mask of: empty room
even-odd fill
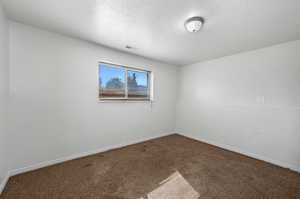
[[[300,0],[103,0],[0,0],[0,199],[300,199]]]

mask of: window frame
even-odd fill
[[[153,101],[153,72],[151,71],[139,68],[127,66],[119,64],[116,64],[108,62],[99,61],[98,64],[98,99],[101,101],[146,101]],[[124,70],[125,72],[125,96],[124,98],[118,97],[105,97],[107,98],[100,97],[101,92],[100,85],[100,81],[99,83],[100,77],[100,72],[101,64],[102,64],[109,67],[120,68]],[[144,98],[128,98],[128,71],[140,72],[147,73],[148,75],[148,83],[147,81],[148,87],[148,96],[150,97]]]

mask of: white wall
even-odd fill
[[[9,156],[13,157],[9,162],[9,169],[15,169],[91,150],[129,143],[133,141],[162,135],[173,131],[175,124],[175,107],[177,96],[177,68],[172,66],[116,51],[83,41],[59,35],[17,23],[10,22],[10,89],[11,95],[10,132],[6,139]],[[299,132],[300,128],[300,40],[267,48],[192,65],[181,68],[177,108],[176,131],[185,135],[245,153],[296,169],[300,168]],[[97,61],[108,61],[153,70],[155,77],[155,102],[152,106],[148,103],[141,102],[137,103],[98,103],[98,98]]]
[[[144,139],[173,132],[175,124],[175,111],[177,67],[164,64],[139,57],[119,52],[83,41],[48,32],[18,23],[12,22],[10,26],[10,66],[11,106],[11,125],[8,145],[13,146],[8,150],[13,159],[10,163],[10,169],[15,169],[58,158],[66,157],[70,155],[87,151],[131,142],[135,140]],[[155,77],[155,85],[154,95],[155,101],[152,106],[146,102],[126,102],[102,103],[98,102],[98,61],[108,61],[152,70]]]
[[[8,47],[9,34],[8,33],[8,22],[5,15],[2,5],[2,1],[0,0],[0,184],[1,184],[2,180],[7,173],[6,161],[5,144],[5,139],[7,132],[7,118],[8,96],[9,82],[8,78],[9,74],[8,53],[9,52]],[[1,190],[1,185],[0,186],[0,192]]]
[[[285,166],[300,170],[300,56],[300,40],[292,42],[286,43],[258,50],[231,56],[183,67],[181,71],[179,97],[177,107],[177,124],[176,131],[194,138],[215,144],[273,162]]]

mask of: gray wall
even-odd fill
[[[16,146],[9,149],[9,153],[13,158],[10,162],[10,169],[15,169],[32,165],[42,162],[66,157],[75,154],[122,144],[130,143],[136,140],[141,140],[173,132],[175,124],[176,87],[177,67],[168,65],[109,49],[83,41],[63,36],[17,23],[11,22],[10,27],[10,70],[11,98],[11,126],[8,144]],[[142,102],[131,102],[99,103],[98,98],[98,61],[107,61],[150,70],[154,72],[154,103]]]
[[[300,40],[258,50],[182,67],[179,74],[176,67],[113,50],[18,23],[10,22],[10,100],[11,107],[9,136],[6,136],[7,152],[11,158],[8,162],[10,169],[16,169],[59,158],[63,158],[75,154],[145,139],[173,132],[176,123],[176,131],[182,134],[285,166],[300,170],[299,130],[300,126]],[[97,61],[108,61],[152,70],[154,74],[154,102],[152,106],[148,103],[101,103],[97,101],[98,88]],[[1,94],[1,107],[6,107],[8,92],[8,63],[6,59],[1,66]],[[7,40],[3,39],[1,56],[7,57]],[[5,123],[3,117],[0,122]],[[1,166],[2,172],[6,168]]]
[[[0,0],[0,183],[1,185],[1,181],[7,173],[7,164],[6,166],[7,159],[7,155],[5,149],[6,149],[5,144],[6,144],[5,139],[5,138],[7,134],[7,112],[8,102],[9,78],[8,80],[9,75],[8,52],[9,52],[8,47],[9,34],[8,33],[8,22],[5,15],[2,5],[2,1]]]
[[[191,137],[237,151],[300,171],[300,59],[300,40],[296,41],[218,59],[186,66],[181,69],[179,96],[177,106],[177,131]]]

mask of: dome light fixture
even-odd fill
[[[200,31],[204,24],[204,18],[199,16],[194,16],[196,17],[192,17],[186,20],[186,22],[184,24],[187,31],[193,33]]]

